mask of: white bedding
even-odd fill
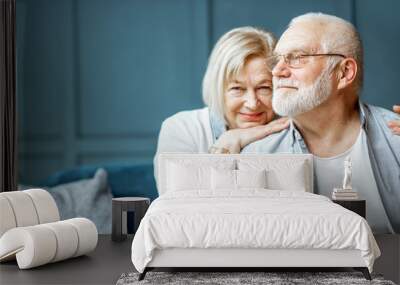
[[[175,248],[255,248],[326,249],[360,249],[360,253],[371,273],[374,261],[380,254],[379,248],[365,219],[354,213],[332,202],[326,197],[305,192],[258,189],[247,189],[238,191],[220,191],[211,193],[195,191],[172,192],[166,193],[153,202],[141,222],[132,244],[132,261],[136,269],[141,273],[152,258],[155,249]]]

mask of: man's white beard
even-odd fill
[[[286,79],[279,79],[273,78],[273,84],[274,88],[272,102],[273,110],[279,115],[293,117],[311,110],[323,103],[330,96],[332,88],[332,83],[330,80],[330,68],[326,68],[322,74],[318,77],[312,85],[305,87],[301,86],[300,82]],[[290,86],[297,87],[297,90],[289,91],[286,89],[278,89],[278,86]]]

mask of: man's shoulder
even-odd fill
[[[262,139],[252,143],[245,147],[242,151],[244,153],[270,153],[283,152],[287,152],[291,151],[291,141],[290,137],[291,131],[290,129],[285,129],[277,133],[272,134]]]
[[[372,145],[385,145],[387,144],[392,145],[389,149],[393,148],[397,150],[400,145],[400,136],[393,134],[392,130],[388,126],[388,122],[392,120],[400,120],[400,116],[394,112],[391,111],[384,108],[371,105],[364,104],[364,112],[366,113],[366,117],[365,117],[367,124],[366,132],[370,138]],[[396,146],[392,147],[394,143]],[[387,152],[390,153],[390,150]]]
[[[400,115],[390,110],[386,109],[385,108],[369,104],[364,103],[363,105],[365,109],[367,109],[372,115],[376,117],[380,117],[386,120],[396,120],[400,119]]]

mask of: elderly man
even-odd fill
[[[305,153],[309,152],[314,154],[315,192],[329,197],[334,187],[340,186],[343,178],[343,167],[345,158],[350,155],[353,167],[353,186],[367,201],[367,219],[375,232],[400,232],[400,146],[399,117],[396,113],[360,102],[359,97],[363,79],[362,45],[358,33],[351,24],[337,17],[323,14],[310,13],[294,18],[280,39],[275,50],[276,56],[271,58],[274,88],[273,107],[276,113],[293,118],[289,129],[256,142],[245,148],[242,153],[251,152],[269,153],[280,152]]]

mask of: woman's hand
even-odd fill
[[[392,131],[394,134],[399,135],[400,135],[400,120],[393,120],[388,122],[388,126]],[[393,111],[398,114],[400,114],[400,105],[397,105],[393,106]]]
[[[211,149],[210,153],[239,153],[244,147],[253,142],[261,139],[273,133],[281,131],[289,126],[289,120],[287,117],[272,121],[266,125],[257,126],[245,129],[235,129],[229,130],[225,132],[220,136]]]

